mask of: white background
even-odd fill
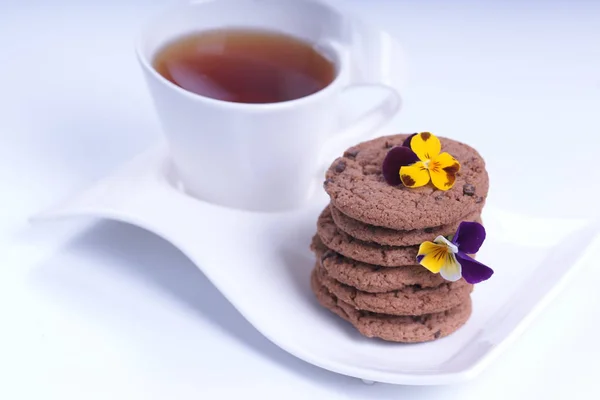
[[[576,277],[516,343],[479,377],[467,383],[443,387],[366,386],[357,380],[318,369],[283,352],[256,332],[177,249],[144,231],[117,223],[77,220],[32,227],[27,224],[28,216],[91,184],[160,138],[157,122],[133,52],[133,39],[141,23],[167,3],[159,0],[45,1],[0,0],[0,399],[213,399],[259,396],[270,399],[462,399],[600,399],[598,380],[600,352],[600,313],[599,268],[584,271]],[[394,33],[405,46],[412,72],[405,94],[405,109],[387,130],[409,132],[426,130],[464,140],[478,148],[487,159],[492,180],[492,201],[505,208],[534,215],[589,218],[599,217],[600,140],[600,1],[448,1],[338,0],[340,4]]]

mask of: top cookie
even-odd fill
[[[480,209],[487,196],[489,183],[484,161],[476,150],[465,144],[449,139],[440,137],[443,152],[448,152],[461,163],[461,169],[457,174],[454,186],[448,191],[438,190],[430,184],[419,188],[408,188],[402,185],[392,186],[385,182],[382,173],[382,163],[388,151],[395,146],[401,146],[409,134],[399,134],[379,138],[359,144],[347,150],[343,156],[334,161],[327,172],[324,187],[335,207],[350,217],[367,224],[398,230],[410,230],[450,224],[464,216]]]

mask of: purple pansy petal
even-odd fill
[[[476,222],[472,222],[462,221],[460,224],[452,240],[452,243],[456,244],[460,251],[470,254],[474,254],[478,252],[486,237],[486,232],[484,226]]]
[[[417,135],[417,133],[414,133],[409,136],[405,140],[402,145],[403,147],[407,147],[410,148],[411,146],[411,141],[413,137]]]
[[[402,184],[399,173],[400,167],[412,164],[420,160],[410,148],[397,146],[389,150],[383,162],[382,169],[383,175],[387,183],[391,185],[398,185]]]
[[[455,255],[462,268],[462,275],[466,282],[471,284],[475,284],[479,283],[488,279],[493,275],[494,271],[490,268],[472,258],[465,253],[461,251],[455,254]]]

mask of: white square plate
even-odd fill
[[[228,209],[196,200],[181,192],[172,180],[164,146],[139,156],[123,169],[99,182],[90,189],[61,205],[38,216],[35,220],[82,215],[120,220],[145,228],[171,242],[185,253],[253,326],[278,346],[303,360],[326,369],[368,381],[419,385],[448,384],[471,378],[485,367],[525,326],[576,269],[592,257],[599,247],[596,224],[573,220],[550,220],[517,215],[495,208],[492,195],[482,215],[489,235],[477,257],[495,270],[494,278],[476,286],[473,296],[473,315],[465,326],[449,337],[423,344],[396,344],[362,337],[347,323],[318,305],[310,289],[309,276],[315,260],[309,249],[310,240],[316,229],[317,216],[329,199],[318,186],[310,203],[304,209],[283,213],[254,213]]]

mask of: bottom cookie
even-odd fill
[[[357,310],[350,305],[340,300],[327,289],[319,280],[316,267],[311,274],[311,287],[319,303],[323,306],[350,323],[363,335],[370,338],[379,338],[387,341],[409,343],[426,342],[450,335],[464,325],[471,315],[472,306],[470,297],[457,307],[443,312],[418,316],[394,316]]]

